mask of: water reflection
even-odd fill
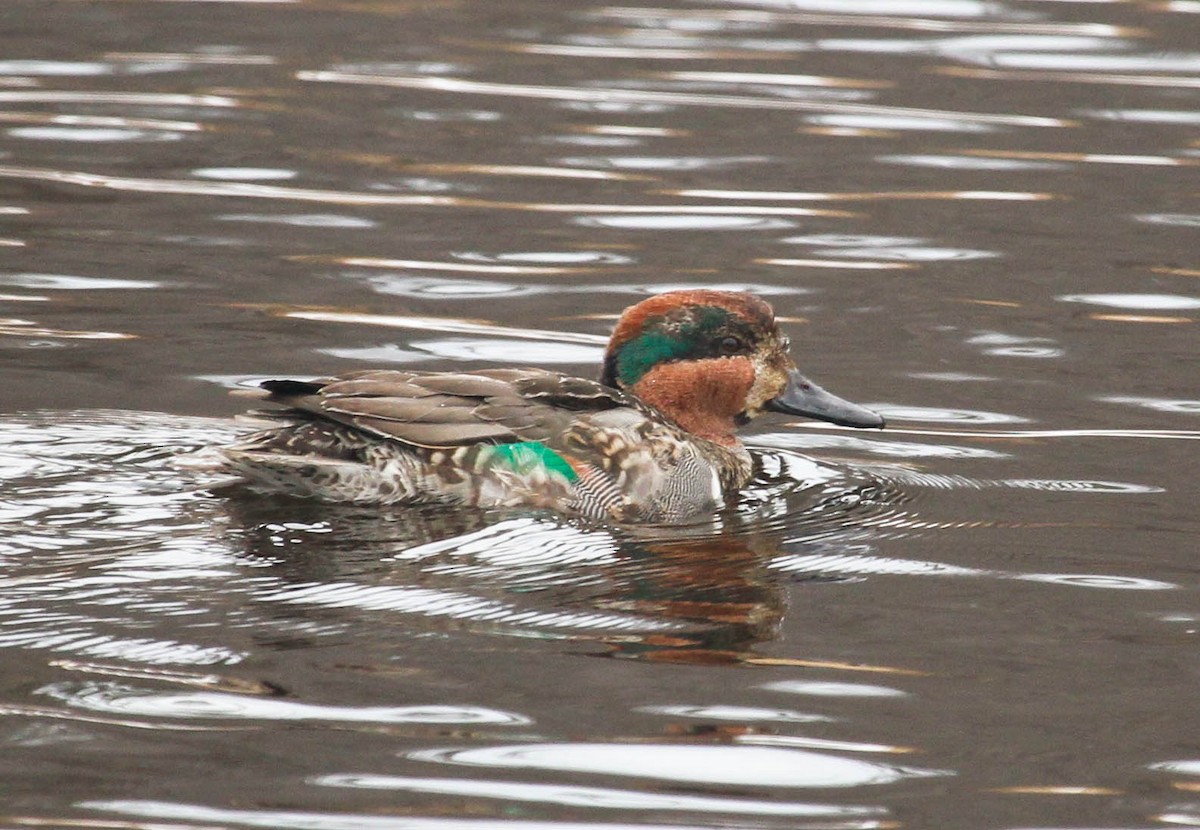
[[[37,273],[0,273],[0,285],[45,290],[89,291],[96,290],[135,290],[161,288],[165,283],[155,281],[126,279],[120,278]]]
[[[1188,310],[1200,308],[1200,299],[1181,295],[1159,294],[1130,294],[1081,294],[1065,295],[1058,298],[1065,302],[1077,302],[1116,308],[1123,308],[1139,310]]]
[[[7,166],[0,166],[0,178],[68,184],[85,188],[102,188],[122,191],[197,196],[246,198],[368,206],[396,206],[489,209],[537,213],[559,213],[582,214],[600,211],[616,214],[618,218],[630,217],[670,223],[672,213],[687,217],[729,214],[731,209],[725,205],[691,205],[685,206],[630,204],[499,202],[461,197],[379,192],[342,192],[247,183],[235,178],[218,182],[120,177],[93,173]],[[849,216],[845,211],[816,210],[796,207],[753,206],[740,208],[737,213],[752,216]],[[784,220],[754,220],[765,223]]]
[[[828,721],[833,720],[826,716],[799,712],[790,710],[715,705],[709,706],[660,705],[639,707],[638,711],[662,715],[710,720],[734,721],[739,723],[756,722],[781,723],[807,723]]]
[[[779,681],[767,684],[762,688],[782,693],[824,697],[872,697],[889,698],[906,696],[905,692],[893,688],[873,685],[825,681]]]
[[[455,360],[502,363],[509,361],[534,365],[544,364],[597,365],[603,360],[604,349],[571,344],[538,343],[517,340],[489,339],[446,338],[437,340],[410,340],[409,347],[439,357]],[[347,356],[346,350],[341,350],[340,355]]]
[[[774,230],[792,228],[795,224],[785,220],[736,215],[690,215],[686,213],[642,216],[590,216],[577,218],[576,222],[583,226],[632,230],[662,231],[667,230],[700,231],[725,231]]]
[[[1081,110],[1079,114],[1089,117],[1109,121],[1140,123],[1195,125],[1200,123],[1200,111],[1156,109],[1105,109],[1101,110]]]
[[[531,723],[530,719],[517,714],[478,707],[438,705],[387,707],[351,707],[308,704],[295,701],[207,692],[171,693],[153,691],[116,683],[53,683],[34,692],[59,701],[65,705],[108,714],[190,719],[295,721],[341,723],[493,725],[522,726]]]
[[[993,258],[999,256],[998,252],[988,251],[939,248],[932,247],[873,246],[864,248],[839,247],[831,249],[813,251],[818,255],[873,259],[925,262],[934,262],[952,260],[967,260]]]
[[[770,157],[685,157],[610,156],[606,157],[576,157],[560,159],[561,163],[572,166],[606,169],[637,170],[689,171],[708,169],[721,169],[735,166],[773,161]]]
[[[0,89],[0,102],[11,103],[89,104],[100,105],[104,104],[157,107],[195,107],[219,109],[234,108],[242,105],[236,98],[220,95],[200,95],[128,91],[110,92],[98,90],[22,90]]]
[[[942,423],[953,422],[975,424],[1027,423],[1029,419],[1018,416],[1001,413],[926,407],[919,407],[882,403],[872,403],[871,407],[885,415],[889,422],[893,420],[904,421],[908,420],[921,422]]]
[[[458,299],[473,299],[507,297],[521,297],[545,293],[550,289],[542,286],[501,282],[488,282],[461,278],[409,277],[366,275],[365,280],[373,289],[383,294],[415,298]],[[346,276],[355,276],[347,272]]]
[[[877,262],[866,260],[849,260],[802,258],[762,258],[754,261],[760,264],[806,268],[813,268],[868,271],[877,270],[901,270],[913,268],[914,264],[903,262]]]
[[[639,744],[632,745],[560,743],[556,744],[530,744],[467,749],[433,749],[408,753],[411,759],[428,762],[499,769],[525,769],[638,777],[696,784],[767,787],[854,787],[895,783],[903,779],[946,774],[935,771],[870,762],[794,749],[746,746]]]
[[[212,167],[208,168],[198,168],[191,171],[192,175],[202,178],[230,181],[278,181],[289,180],[297,177],[297,171],[284,169],[245,167]]]
[[[978,332],[965,341],[971,345],[982,346],[983,354],[1008,357],[1043,359],[1050,359],[1062,357],[1066,354],[1065,350],[1055,344],[1053,339],[1047,337],[1016,335],[992,331]]]
[[[569,87],[497,83],[445,77],[372,75],[329,71],[302,71],[296,74],[298,79],[311,82],[373,85],[453,93],[578,102],[613,102],[674,104],[680,106],[723,107],[746,109],[835,111],[874,116],[934,118],[944,117],[964,123],[1038,127],[1059,127],[1068,125],[1067,121],[1055,118],[994,113],[968,113],[828,101],[808,101],[739,95],[721,95],[640,89]],[[799,45],[794,42],[775,43],[777,49],[792,51]]]
[[[962,155],[909,154],[911,155],[886,155],[877,157],[877,160],[884,163],[951,170],[1014,171],[1062,170],[1070,169],[1068,165],[1055,162],[1005,158],[992,158]]]
[[[470,362],[517,363],[534,366],[545,365],[575,365],[596,363],[603,358],[604,348],[570,344],[542,343],[499,338],[485,339],[447,338],[438,340],[411,341],[408,349],[393,345],[359,348],[332,348],[318,350],[322,353],[367,364],[405,364],[426,360],[432,355],[440,358]]]
[[[476,252],[454,252],[455,258],[468,262],[500,265],[541,266],[562,266],[571,267],[597,265],[629,265],[637,261],[632,257],[603,251],[525,251],[494,254]]]
[[[394,109],[391,113],[403,118],[419,121],[444,122],[485,122],[498,121],[504,117],[502,113],[490,110],[444,109],[439,110],[419,109]]]
[[[1200,56],[1192,53],[1162,53],[1151,55],[1092,55],[1088,56],[1013,52],[991,55],[991,62],[998,66],[1010,68],[1042,70],[1069,70],[1077,72],[1116,73],[1170,72],[1200,72]]]
[[[749,644],[769,635],[781,612],[778,588],[760,575],[761,554],[736,537],[697,527],[690,542],[645,539],[578,528],[552,519],[490,520],[476,513],[447,514],[445,510],[409,511],[391,521],[345,511],[315,537],[294,517],[250,503],[238,522],[248,529],[246,555],[255,560],[277,562],[290,583],[259,594],[260,601],[294,606],[369,610],[475,625],[500,633],[542,632],[544,636],[576,636],[596,631],[620,655],[651,657],[665,650],[673,661],[722,662],[734,661]],[[348,581],[357,575],[353,561],[321,564],[319,581],[292,555],[313,545],[320,537],[326,546],[352,549],[363,563],[391,562],[388,584]],[[473,585],[503,586],[507,592],[499,598],[479,592]]]
[[[661,74],[666,79],[686,81],[701,81],[714,84],[745,85],[752,87],[835,87],[842,88],[847,87],[873,89],[886,88],[894,86],[893,82],[882,80],[852,79],[826,76],[753,72],[676,71]]]
[[[157,131],[109,127],[59,126],[41,126],[11,128],[6,131],[9,136],[16,138],[43,141],[63,141],[87,143],[125,142],[176,141],[185,138],[181,133],[163,130]]]
[[[773,433],[755,436],[752,441],[756,445],[802,450],[818,450],[825,449],[852,450],[863,455],[890,458],[944,458],[955,459],[986,458],[995,459],[1008,457],[1008,453],[991,449],[953,445],[942,443],[937,444],[894,441],[867,440],[849,436],[815,433]]]
[[[125,800],[99,800],[82,802],[79,806],[86,809],[135,817],[190,822],[199,827],[230,825],[308,830],[396,830],[398,820],[406,830],[539,830],[554,830],[567,826],[581,830],[673,830],[678,824],[656,824],[640,821],[627,823],[613,822],[596,823],[584,821],[540,821],[507,817],[500,819],[477,818],[406,817],[402,819],[371,814],[213,808],[197,804],[129,799]],[[816,830],[882,830],[888,824],[858,816],[878,814],[878,809],[861,812],[852,807],[845,807],[834,816],[814,808],[819,821],[811,826]],[[750,809],[750,814],[765,815],[770,814]],[[809,823],[802,823],[794,827],[807,828]],[[796,817],[802,813],[792,812],[784,814]]]
[[[1155,213],[1139,215],[1135,218],[1139,221],[1149,224],[1163,225],[1188,228],[1195,227],[1200,227],[1200,214]]]
[[[33,59],[26,60],[8,60],[0,61],[0,75],[21,76],[61,76],[70,77],[93,76],[109,74],[114,70],[110,64],[95,62],[39,60]]]
[[[1141,407],[1162,412],[1193,414],[1200,414],[1200,400],[1184,400],[1162,399],[1131,396],[1100,396],[1097,400],[1114,403],[1124,404]]]
[[[751,816],[837,817],[878,816],[887,813],[882,808],[800,802],[715,797],[557,784],[536,784],[506,781],[452,778],[421,778],[385,775],[355,774],[334,774],[318,777],[313,781],[319,786],[438,794],[606,809],[740,814]]]
[[[373,221],[356,217],[328,214],[261,214],[246,213],[242,214],[226,214],[215,217],[222,221],[275,224],[303,227],[341,229],[367,229],[377,227],[378,223]]]
[[[986,133],[994,129],[990,125],[978,123],[964,118],[960,119],[936,117],[858,114],[835,114],[831,115],[808,116],[805,120],[809,123],[820,126],[859,130],[924,130],[940,132]]]

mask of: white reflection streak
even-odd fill
[[[874,744],[814,738],[802,736],[757,734],[735,736],[734,742],[739,745],[762,746],[814,749],[820,750],[885,754],[902,754],[912,751],[907,748],[884,744]]]
[[[0,716],[24,716],[41,719],[63,720],[160,731],[190,731],[195,732],[228,731],[228,727],[218,726],[171,724],[164,724],[157,721],[146,721],[110,718],[78,714],[51,708],[10,704],[0,704]]]
[[[761,57],[758,53],[735,50],[718,50],[683,48],[671,48],[644,46],[596,46],[553,44],[518,44],[500,47],[507,51],[520,52],[538,55],[572,57],[588,57],[621,59],[625,58],[667,60],[707,60],[723,58],[728,59],[740,58],[753,59]]]
[[[279,5],[298,4],[303,0],[150,0],[150,2],[160,2],[165,3],[169,2],[186,3],[219,3],[242,4],[275,4]]]
[[[552,266],[524,266],[479,264],[364,257],[348,257],[335,260],[340,264],[390,269],[439,271],[515,275],[554,275],[584,273],[595,270],[587,268]]]
[[[2,90],[0,94],[0,103],[73,103],[96,104],[123,104],[153,106],[193,106],[219,108],[234,108],[242,105],[237,99],[226,96],[155,93],[137,93],[65,91],[18,91]]]
[[[263,594],[258,597],[261,601],[339,608],[352,608],[420,614],[435,617],[441,616],[480,622],[548,628],[599,629],[629,631],[661,631],[678,629],[675,624],[650,618],[593,612],[547,611],[530,610],[469,594],[414,587],[370,586],[351,583],[303,583]]]
[[[205,128],[196,122],[155,119],[144,119],[104,116],[93,116],[68,114],[10,113],[0,113],[0,122],[39,124],[48,124],[64,126],[97,127],[111,127],[150,130],[159,130],[181,132],[199,132]]]
[[[1157,75],[1137,75],[1115,74],[1101,72],[1091,73],[1045,70],[1000,70],[954,67],[939,67],[932,70],[935,74],[963,77],[1018,81],[1040,81],[1114,85],[1179,88],[1200,88],[1200,77]]]
[[[215,182],[174,179],[149,179],[109,176],[78,171],[62,171],[50,169],[0,166],[0,177],[50,182],[123,191],[172,194],[279,199],[347,204],[370,205],[445,206],[458,204],[461,200],[451,197],[422,195],[376,194],[315,190],[233,182]]]
[[[774,787],[855,787],[893,783],[908,778],[923,778],[948,774],[942,771],[912,768],[797,749],[760,746],[676,744],[568,742],[418,750],[405,753],[407,758],[418,761],[495,769],[543,770],[558,773],[583,773],[657,779],[695,785]]]
[[[201,64],[227,66],[232,65],[273,65],[279,62],[276,57],[267,55],[209,54],[195,52],[191,53],[120,52],[111,52],[104,55],[105,60],[127,62],[184,62],[192,64]],[[259,0],[259,2],[277,2],[280,0]]]
[[[494,780],[423,778],[370,774],[329,774],[310,779],[311,783],[320,786],[373,790],[384,790],[490,798],[608,809],[661,810],[728,813],[754,815],[818,816],[847,816],[878,815],[885,812],[882,808],[805,803],[710,797],[595,787],[549,784],[536,784]]]
[[[0,648],[27,648],[152,664],[231,665],[241,662],[246,654],[218,647],[207,647],[171,640],[155,640],[144,638],[116,639],[104,634],[94,633],[90,626],[91,620],[81,617],[53,619],[47,621],[54,627],[40,628],[36,627],[40,620],[31,623],[26,620],[34,614],[24,608],[24,628],[7,629],[0,633]],[[69,627],[68,623],[81,625]]]
[[[1107,24],[1088,22],[1016,22],[992,20],[982,21],[891,16],[871,14],[773,11],[751,10],[690,10],[655,8],[632,8],[610,7],[591,13],[595,17],[631,18],[640,22],[648,18],[694,19],[766,24],[797,23],[813,25],[846,25],[864,27],[898,28],[923,31],[1040,34],[1084,34],[1097,37],[1119,37],[1135,35],[1139,30]]]
[[[404,168],[412,172],[443,173],[470,173],[488,175],[504,175],[534,177],[584,179],[593,180],[637,181],[654,178],[646,175],[619,173],[609,171],[587,170],[548,166],[473,164],[468,163],[456,164],[415,164]]]
[[[661,73],[662,77],[672,80],[780,86],[853,87],[865,87],[880,88],[894,86],[892,82],[885,81],[865,80],[823,76],[771,73],[736,72],[682,71],[676,72]]]
[[[964,437],[971,437],[995,439],[1062,438],[1128,438],[1192,440],[1200,440],[1200,431],[1194,430],[1095,429],[1031,430],[1005,431],[950,431],[898,429],[889,427],[887,433],[959,438]],[[790,425],[795,428],[828,429],[849,429],[832,425],[804,422]]]
[[[790,259],[764,258],[753,260],[759,264],[800,267],[861,270],[902,270],[915,268],[915,264],[900,262],[880,262],[857,260]]]
[[[57,683],[37,689],[34,694],[47,695],[71,706],[109,714],[182,718],[349,723],[404,724],[410,723],[471,725],[486,724],[510,726],[527,725],[533,722],[521,714],[470,705],[364,706],[360,707],[307,704],[299,701],[217,692],[153,692],[115,683],[86,682],[81,684]]]
[[[235,182],[215,182],[179,179],[147,179],[38,168],[0,166],[0,178],[40,181],[132,192],[285,200],[366,206],[405,206],[458,207],[560,213],[665,214],[729,214],[732,208],[725,205],[629,205],[502,202],[454,197],[407,194],[384,194],[295,188]],[[845,212],[812,210],[802,208],[753,206],[736,208],[740,215],[819,216],[848,216]]]
[[[1072,123],[1062,119],[1008,114],[979,113],[834,102],[817,102],[746,96],[700,94],[645,90],[632,90],[612,88],[561,87],[485,82],[443,77],[419,76],[382,76],[326,71],[299,71],[296,79],[307,81],[359,84],[423,89],[445,92],[573,101],[605,102],[656,103],[697,106],[721,106],[737,108],[830,112],[948,118],[975,123],[1021,126],[1063,127]]]
[[[334,322],[419,330],[507,337],[529,340],[576,343],[590,345],[607,345],[608,337],[574,332],[561,332],[507,327],[466,320],[416,316],[386,315],[373,315],[352,313],[296,310],[284,312],[283,317],[322,322]]]
[[[264,828],[298,830],[567,830],[697,830],[695,825],[568,821],[554,820],[501,819],[399,815],[381,815],[368,813],[230,809],[193,804],[146,800],[120,799],[84,801],[77,804],[79,808],[153,819],[171,819],[188,822],[190,827],[201,825],[208,827],[235,825]],[[874,820],[864,820],[853,823],[838,822],[835,827],[874,828],[882,826]],[[150,825],[136,824],[136,828],[144,828]],[[821,827],[832,826],[823,820]]]
[[[832,573],[867,576],[935,576],[1003,579],[1109,590],[1135,590],[1158,591],[1179,589],[1179,584],[1150,579],[1099,574],[1062,574],[1026,573],[965,567],[936,562],[849,554],[796,554],[777,557],[768,564],[767,568],[788,573]],[[784,540],[784,544],[811,541],[806,537]],[[887,526],[888,522],[880,522],[875,526]]]
[[[856,575],[890,575],[895,576],[928,575],[966,577],[995,576],[998,572],[981,569],[958,566],[935,562],[848,554],[819,554],[801,555],[797,554],[777,557],[768,564],[769,569],[792,573],[796,572],[833,573]],[[785,539],[784,544],[805,542],[807,537]]]
[[[1040,192],[978,191],[914,191],[838,193],[833,192],[746,191],[705,189],[665,190],[668,195],[722,199],[762,199],[782,201],[874,201],[894,199],[907,200],[972,200],[995,201],[1042,201],[1058,198],[1055,194]]]

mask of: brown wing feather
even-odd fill
[[[377,397],[339,397],[326,396],[323,400],[323,409],[328,412],[336,412],[348,415],[360,415],[393,421],[411,423],[451,423],[464,424],[475,422],[473,400],[443,395],[431,395],[413,399],[399,396]]]
[[[569,429],[575,413],[637,405],[621,392],[591,381],[542,370],[499,369],[468,373],[431,374],[396,370],[368,370],[312,381],[269,381],[262,383],[268,401],[285,405],[294,416],[328,420],[401,443],[430,448],[446,448],[482,442],[493,443],[552,439]]]

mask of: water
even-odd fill
[[[500,3],[7,0],[0,67],[0,324],[4,385],[0,408],[0,793],[5,826],[366,830],[679,828],[1136,828],[1200,824],[1196,466],[1200,79],[1200,5],[916,0],[910,2]],[[613,315],[645,294],[685,285],[749,288],[777,306],[802,369],[837,393],[885,412],[890,430],[871,434],[774,419],[750,436],[764,470],[738,506],[682,531],[587,528],[544,514],[352,508],[237,496],[171,459],[239,432],[226,390],[259,377],[319,375],[362,367],[539,365],[593,376]]]

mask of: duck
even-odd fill
[[[680,524],[714,514],[734,499],[753,477],[752,457],[735,432],[762,413],[775,412],[859,428],[884,428],[882,415],[829,393],[799,372],[769,303],[750,293],[693,288],[653,295],[622,312],[607,344],[598,381],[538,368],[504,368],[446,372],[365,369],[312,380],[270,379],[243,393],[274,406],[251,413],[271,425],[230,444],[214,448],[218,467],[251,490],[333,502],[385,505],[447,504],[482,508],[535,508],[594,521],[628,524]]]

